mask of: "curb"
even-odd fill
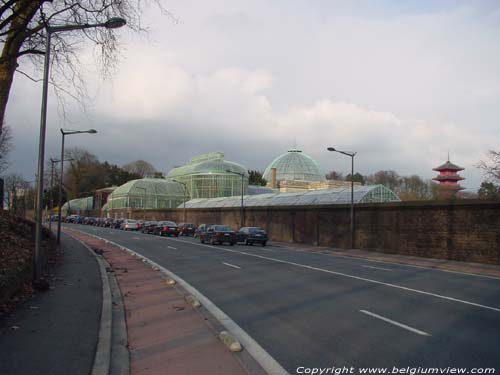
[[[153,268],[157,268],[159,272],[163,274],[168,279],[172,279],[190,294],[196,298],[220,323],[231,335],[234,338],[241,343],[241,344],[251,356],[264,370],[268,375],[285,375],[289,373],[263,348],[235,322],[205,296],[187,282],[172,272],[157,263],[126,247],[96,235],[84,232],[72,228],[70,229],[85,235],[90,236],[115,246],[135,257],[139,259]]]

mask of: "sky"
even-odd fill
[[[162,15],[153,5],[144,13],[143,22],[151,31],[145,37],[124,29],[115,30],[121,42],[121,55],[116,72],[111,78],[103,79],[94,63],[92,47],[82,49],[83,69],[90,99],[86,113],[69,101],[66,117],[61,116],[54,93],[50,90],[46,150],[46,158],[59,156],[61,137],[59,129],[96,129],[98,134],[66,137],[66,147],[85,147],[101,160],[122,165],[138,159],[145,159],[165,174],[174,166],[184,165],[193,155],[214,151],[224,152],[226,159],[242,164],[248,169],[263,170],[276,157],[292,148],[298,148],[316,159],[324,171],[350,172],[350,159],[344,155],[328,152],[327,147],[356,152],[355,171],[364,175],[391,169],[402,175],[419,175],[426,180],[437,175],[432,169],[445,162],[449,154],[452,162],[464,168],[462,186],[475,192],[484,178],[476,165],[490,149],[500,150],[500,70],[500,1],[400,0],[341,1],[329,0],[170,0],[163,3],[173,16]],[[17,74],[9,100],[6,122],[13,129],[14,145],[9,172],[20,173],[28,180],[34,180],[38,150],[41,85]]]

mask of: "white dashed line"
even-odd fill
[[[170,249],[177,250],[177,248],[170,246],[166,246]]]
[[[223,264],[230,267],[237,269],[241,269],[241,267],[231,264],[223,262],[222,264]]]
[[[366,265],[363,265],[362,267],[374,269],[388,271],[394,271],[391,269],[378,267]]]
[[[384,321],[417,334],[424,336],[431,336],[430,334],[398,322],[381,316],[371,312],[364,310],[360,310],[360,312],[373,317]]]

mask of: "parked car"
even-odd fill
[[[74,221],[74,223],[79,224],[83,224],[84,218],[86,218],[82,216],[78,216]]]
[[[94,218],[92,217],[84,217],[83,222],[84,225],[93,225],[94,223]]]
[[[194,238],[198,238],[199,237],[201,233],[206,231],[207,227],[211,226],[213,224],[200,224],[196,229],[194,234]]]
[[[157,221],[146,221],[141,229],[143,233],[149,234],[152,233],[154,234],[157,227],[158,223]]]
[[[180,236],[194,236],[196,228],[194,224],[190,223],[181,223],[179,224],[180,232]]]
[[[255,243],[259,243],[263,246],[266,246],[268,238],[266,231],[261,228],[257,227],[242,227],[237,234],[237,242],[243,242],[247,245],[252,245]]]
[[[129,219],[125,219],[120,225],[120,229],[127,231],[131,230],[135,230],[134,231],[138,229],[138,225],[136,220]]]
[[[75,214],[67,216],[64,220],[64,222],[69,223],[75,223],[76,221],[79,217],[78,215],[73,215]]]
[[[136,230],[140,230],[138,231],[142,230],[143,227],[145,222],[144,220],[139,220],[137,221],[138,229]]]
[[[178,236],[179,234],[179,229],[176,223],[171,221],[159,221],[155,230],[155,234],[162,236],[166,235],[167,236]]]
[[[113,219],[111,218],[105,218],[103,222],[103,227],[112,227]]]
[[[124,219],[113,219],[112,223],[110,225],[111,228],[116,229],[121,229],[121,224],[123,223]]]
[[[213,245],[216,244],[222,244],[225,242],[229,243],[232,247],[237,241],[237,237],[235,232],[229,227],[225,225],[211,225],[205,228],[207,229],[199,234],[201,244],[202,243],[208,242]]]

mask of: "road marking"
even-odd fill
[[[170,246],[166,246],[171,249],[177,250],[177,248]]]
[[[431,336],[430,334],[398,322],[381,316],[371,312],[364,310],[358,310],[361,312],[368,315],[373,317],[384,321],[417,334],[425,336]]]
[[[493,307],[459,299],[438,294],[393,284],[383,282],[358,276],[343,273],[302,264],[278,259],[273,258],[261,255],[254,254],[223,248],[207,245],[198,244],[194,243],[194,244],[224,251],[236,253],[249,256],[291,265],[308,269],[327,273],[350,278],[358,280],[386,286],[411,292],[417,293],[464,304],[494,311],[500,312],[500,308]]]
[[[136,240],[140,240],[140,238],[138,237],[134,237],[131,239]]]
[[[433,293],[411,288],[379,281],[358,276],[343,273],[302,264],[278,259],[273,258],[261,255],[254,254],[222,247],[217,247],[194,242],[177,239],[169,239],[172,241],[184,242],[185,243],[202,247],[206,247],[223,251],[230,252],[272,261],[308,269],[327,273],[345,277],[367,282],[390,287],[407,291],[430,296],[446,300],[495,311],[496,312],[500,312],[500,308],[480,304],[455,298]],[[87,234],[92,236],[92,234],[88,233]]]
[[[228,263],[224,262],[221,264],[223,264],[230,267],[238,269],[241,269],[241,267]]]
[[[394,270],[390,269],[378,267],[366,265],[363,265],[362,267],[374,269],[388,271],[392,271]]]

